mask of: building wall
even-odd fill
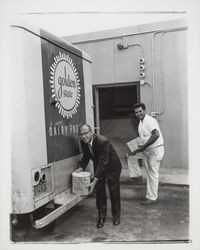
[[[140,99],[147,105],[147,113],[155,112],[163,134],[165,142],[165,157],[162,166],[169,168],[188,168],[188,123],[187,119],[188,115],[187,110],[188,103],[187,102],[187,26],[185,20],[173,20],[171,21],[163,22],[152,24],[129,27],[122,29],[98,32],[89,34],[67,37],[65,39],[73,43],[91,56],[92,60],[93,85],[98,84],[109,84],[140,81],[140,59],[142,56],[145,60],[145,84],[140,85]],[[120,50],[116,45],[120,43],[125,45],[125,49]]]

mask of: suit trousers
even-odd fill
[[[114,219],[119,219],[120,217],[121,208],[120,197],[120,184],[119,179],[115,181],[111,181],[107,180],[110,195],[111,205],[111,209],[112,215]],[[96,204],[98,212],[98,214],[101,218],[106,219],[107,209],[107,205],[106,186],[106,180],[104,177],[103,179],[99,179],[96,185]]]

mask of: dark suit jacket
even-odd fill
[[[115,150],[112,145],[108,140],[107,138],[101,135],[94,134],[93,137],[92,148],[93,154],[91,154],[90,150],[87,144],[81,141],[81,145],[83,152],[83,156],[80,165],[85,171],[85,169],[90,159],[93,161],[94,169],[94,176],[97,178],[101,178],[105,177],[109,180],[111,181],[115,181],[119,180],[119,177],[121,172],[121,168],[122,168],[120,160]]]

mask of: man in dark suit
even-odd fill
[[[81,145],[83,152],[83,156],[80,163],[80,167],[76,170],[77,172],[85,170],[88,164],[90,159],[93,161],[94,169],[94,178],[89,186],[91,194],[96,186],[96,204],[98,212],[97,228],[103,227],[106,219],[107,207],[106,187],[105,186],[106,180],[108,184],[111,202],[111,208],[113,219],[113,224],[116,225],[120,224],[120,212],[121,208],[120,201],[120,175],[122,167],[118,156],[115,150],[107,138],[101,135],[94,134],[90,126],[86,124],[79,127],[79,133],[81,141]]]

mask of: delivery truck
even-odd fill
[[[11,77],[12,101],[11,105],[12,115],[12,141],[11,146],[12,150],[11,154],[12,192],[12,204],[11,221],[13,225],[17,225],[21,216],[28,216],[34,228],[38,229],[47,226],[88,195],[72,194],[72,173],[78,166],[81,156],[81,150],[78,132],[79,124],[88,123],[93,127],[94,122],[93,117],[91,65],[91,59],[87,54],[74,46],[46,31],[37,27],[32,27],[28,24],[21,21],[14,21],[10,27],[11,31]]]

